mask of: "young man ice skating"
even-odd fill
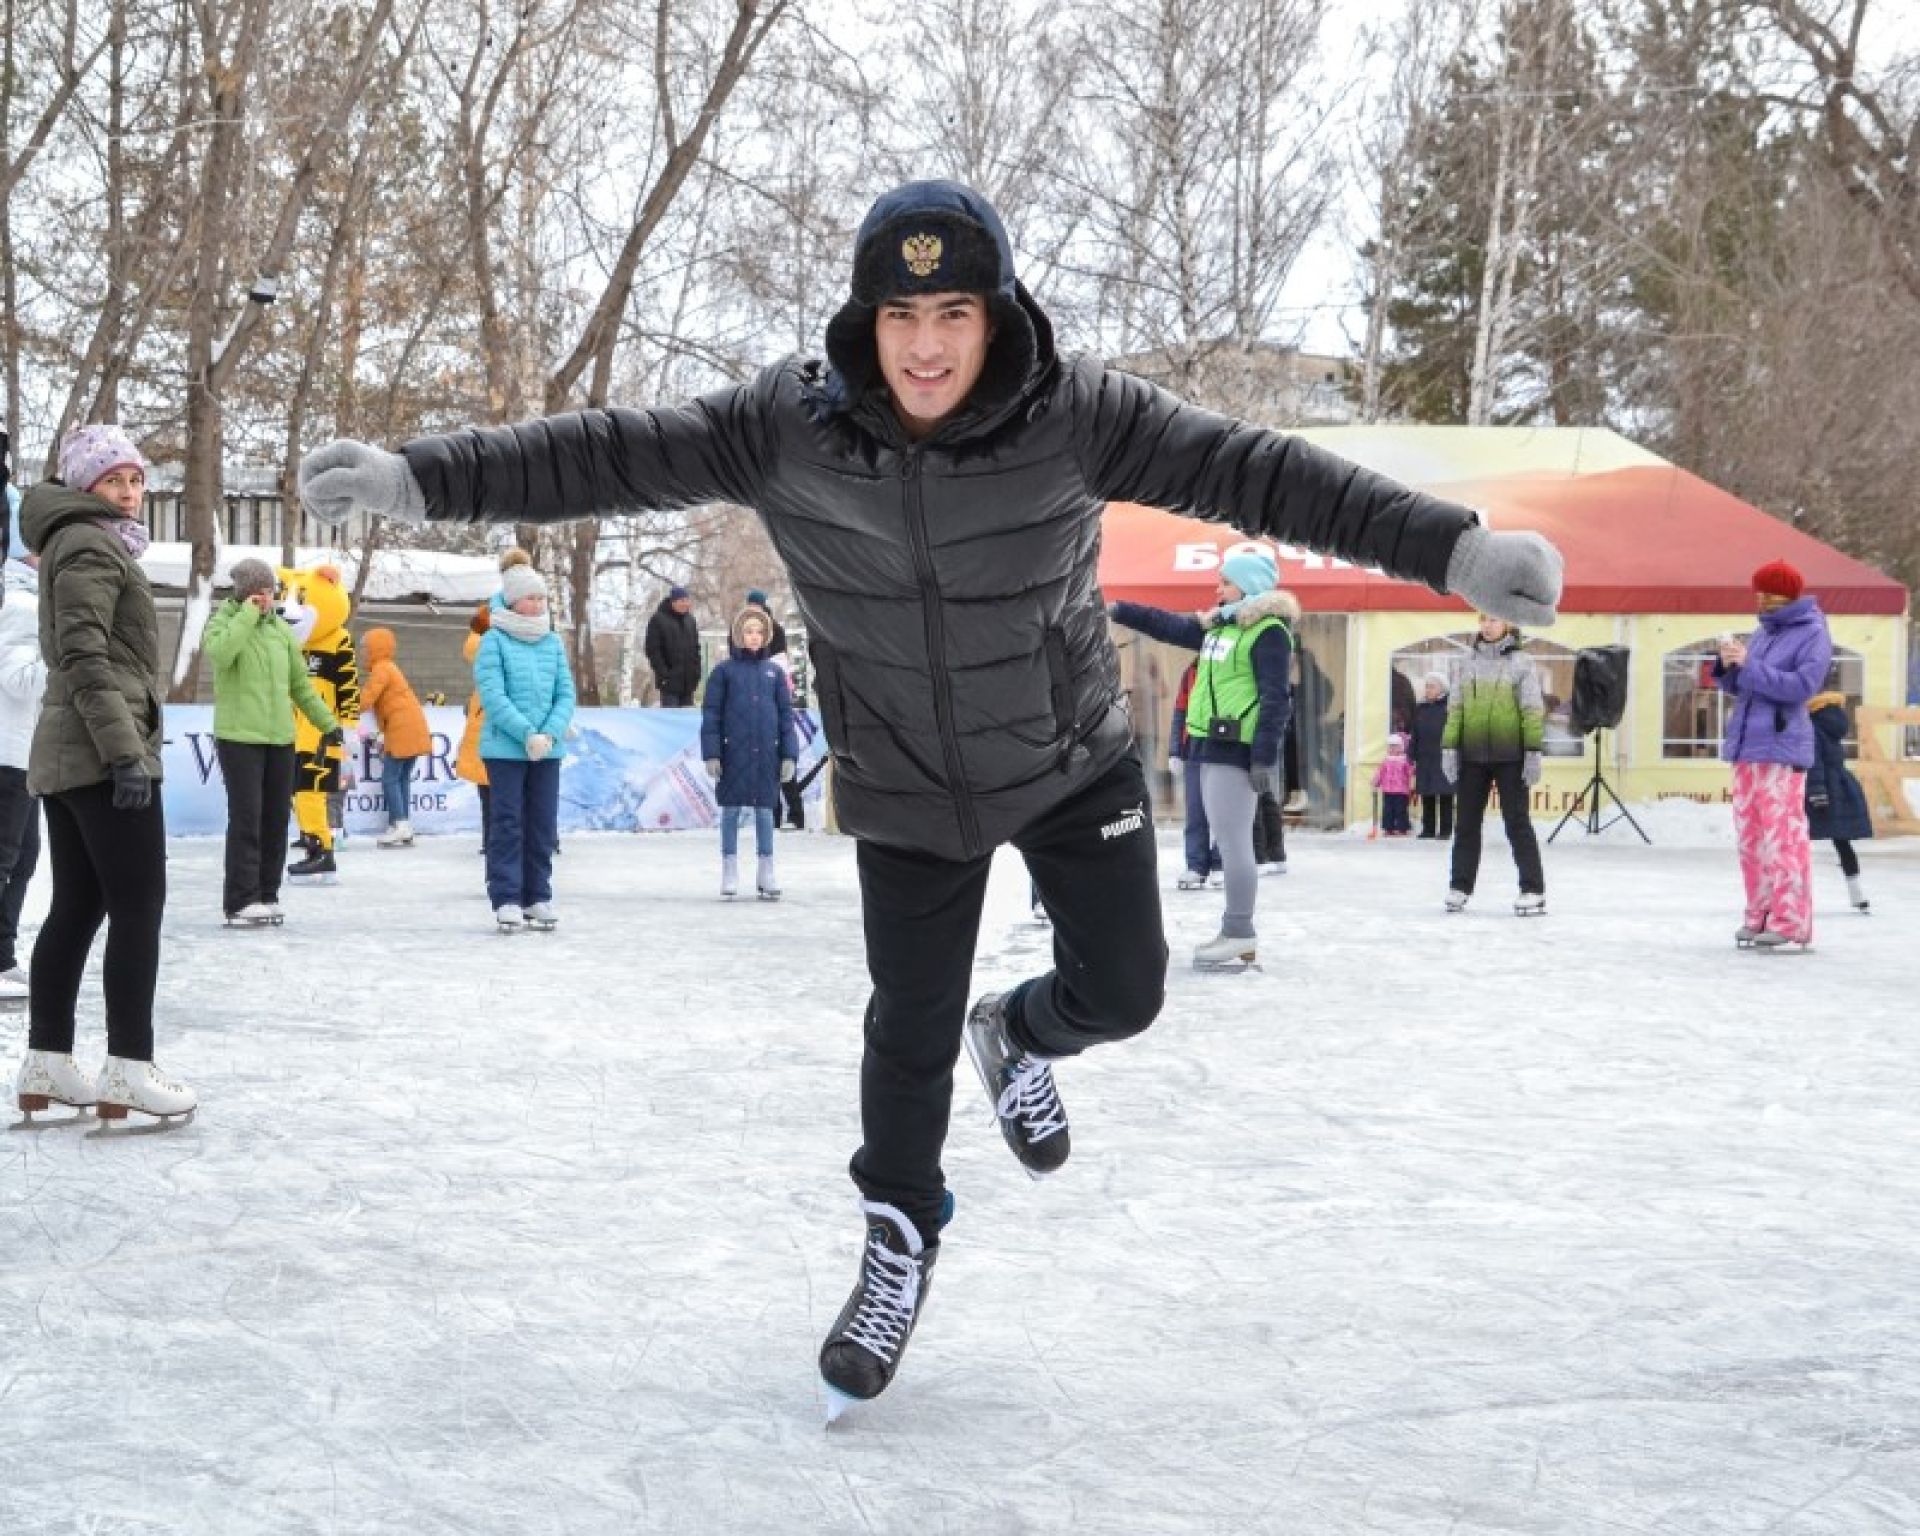
[[[1209,414],[1089,356],[1057,355],[1047,318],[1016,279],[1007,235],[986,200],[953,182],[915,182],[885,195],[870,210],[856,239],[850,299],[828,326],[825,360],[794,358],[678,409],[591,411],[413,441],[399,455],[347,441],[316,450],[301,467],[303,502],[319,516],[342,519],[355,507],[415,521],[549,521],[727,500],[759,509],[807,626],[842,828],[856,838],[871,992],[861,1078],[863,1141],[850,1166],[868,1221],[861,1277],[821,1351],[822,1374],[837,1393],[869,1399],[889,1385],[919,1314],[951,1204],[939,1162],[963,1033],[1017,1159],[1036,1176],[1065,1162],[1069,1135],[1050,1064],[1147,1028],[1161,1008],[1165,963],[1148,802],[1095,571],[1104,501],[1125,498],[1213,519],[1427,583],[1524,622],[1549,621],[1560,590],[1560,559],[1543,539],[1480,529],[1472,512],[1404,489],[1290,437]],[[1018,846],[1053,918],[1056,970],[967,1006],[972,958],[993,849]]]

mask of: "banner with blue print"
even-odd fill
[[[700,754],[700,710],[582,708],[577,713],[561,766],[560,823],[561,830],[684,830],[712,826],[719,816]],[[211,705],[168,705],[165,714],[164,798],[169,832],[175,835],[223,835],[226,828],[226,798],[213,737]],[[465,718],[461,707],[427,707],[433,751],[415,765],[408,818],[417,835],[479,831],[480,811],[476,786],[456,776],[453,765]],[[354,783],[342,796],[343,823],[349,835],[379,833],[388,823],[379,752],[350,735],[348,769]],[[825,748],[816,712],[795,710],[801,753],[797,773],[803,780],[820,762]],[[811,825],[819,825],[823,777],[816,773],[804,792]]]

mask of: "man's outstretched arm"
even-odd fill
[[[611,409],[559,414],[506,427],[475,428],[412,440],[398,453],[343,439],[308,453],[299,470],[303,505],[323,521],[342,522],[356,509],[409,523],[498,521],[542,523],[727,501],[755,505],[772,455],[768,421],[774,369],[747,384],[701,397],[683,406],[642,411]]]
[[[1536,534],[1487,531],[1470,509],[1409,489],[1296,437],[1202,410],[1147,382],[1083,358],[1077,365],[1075,404],[1079,454],[1090,491],[1103,499],[1129,500],[1231,525],[1250,535],[1295,544],[1461,596],[1480,610],[1527,626],[1552,622],[1561,591],[1561,558],[1552,545]]]

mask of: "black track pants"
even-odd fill
[[[857,848],[868,965],[874,988],[867,1008],[861,1082],[863,1141],[850,1170],[864,1196],[899,1207],[929,1239],[936,1236],[946,1187],[941,1166],[990,858],[956,862],[865,842]],[[1014,838],[1053,923],[1054,969],[1015,988],[1009,1003],[1010,1026],[1019,1045],[1057,1058],[1139,1033],[1152,1024],[1164,1000],[1167,951],[1162,930],[1153,826],[1140,761],[1132,753],[1101,778]]]

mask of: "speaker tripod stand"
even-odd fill
[[[1549,836],[1547,842],[1552,843],[1569,822],[1579,816],[1588,835],[1597,835],[1623,819],[1650,845],[1652,841],[1605,777],[1602,767],[1602,730],[1596,729],[1593,734],[1594,744],[1594,758],[1592,775]],[[1603,819],[1605,797],[1611,797],[1616,813]]]

